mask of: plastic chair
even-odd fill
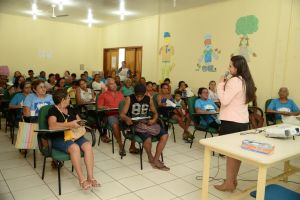
[[[62,134],[62,132],[60,131],[55,131],[51,130],[51,132],[48,128],[48,118],[47,120],[48,110],[54,105],[49,105],[42,107],[39,113],[38,122],[39,126],[39,130],[36,130],[37,133],[39,149],[42,154],[44,157],[43,164],[42,179],[44,179],[46,160],[46,158],[51,157],[56,164],[57,164],[58,174],[59,195],[61,195],[61,184],[60,169],[63,165],[63,162],[66,161],[71,160],[69,154],[66,153],[58,150],[54,148],[52,148],[52,144],[51,139],[54,136],[58,134]],[[94,146],[96,141],[95,138],[95,134],[93,129],[92,129],[88,131],[90,131],[92,138],[92,146]],[[84,155],[82,151],[81,153],[81,157],[85,156]],[[73,172],[73,168],[72,166],[72,170]]]
[[[127,140],[133,141],[137,142],[139,146],[140,164],[141,170],[143,170],[143,164],[142,160],[143,150],[143,141],[135,131],[133,126],[128,126],[124,121],[120,121],[120,126],[122,134],[124,138],[124,141],[122,149],[124,152],[125,148],[125,145]],[[125,104],[125,100],[124,100],[119,103],[119,112],[121,112],[122,111]],[[152,142],[158,142],[159,140],[159,138],[154,136],[152,138]],[[158,121],[162,129],[163,127],[163,123],[160,121]],[[161,155],[162,163],[163,161],[163,152]],[[121,159],[123,159],[123,155],[121,155]]]
[[[300,194],[284,187],[276,184],[272,184],[267,186],[266,185],[265,194],[264,200],[285,200],[283,199],[290,200],[299,200],[300,198]],[[251,196],[255,198],[256,196],[256,191],[254,191],[250,193]]]
[[[269,105],[273,99],[268,99],[265,103],[265,114],[266,122],[267,126],[274,125],[276,124],[276,121],[275,114],[271,113],[268,113],[267,110]]]
[[[199,114],[195,112],[195,103],[197,99],[197,97],[193,96],[195,97],[189,97],[188,100],[188,108],[190,115],[191,118],[194,124],[193,138],[190,144],[190,148],[192,147],[193,143],[195,137],[194,136],[196,131],[201,131],[205,132],[205,137],[206,139],[208,132],[213,138],[213,134],[218,134],[218,130],[212,127],[208,126],[208,125],[205,120],[203,116],[204,115]]]
[[[159,115],[159,118],[164,122],[165,126],[165,130],[168,131],[168,128],[171,127],[172,129],[173,138],[175,143],[176,143],[176,138],[174,124],[178,124],[178,121],[174,119],[171,118],[172,112],[173,114],[173,109],[170,109],[168,113],[168,116],[166,117],[162,115],[160,111],[161,111],[160,107],[159,107],[157,98],[159,94],[157,93],[153,95],[153,101],[156,109]]]

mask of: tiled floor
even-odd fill
[[[144,154],[144,169],[140,171],[139,156],[129,154],[121,160],[117,153],[112,154],[111,149],[111,144],[102,144],[94,147],[95,161],[95,177],[103,184],[100,188],[89,191],[82,191],[79,186],[75,173],[71,173],[71,166],[70,162],[66,162],[61,172],[62,178],[62,195],[58,196],[57,171],[51,168],[49,158],[46,168],[45,179],[41,180],[42,162],[42,156],[38,153],[37,160],[37,169],[33,168],[32,152],[30,152],[26,160],[10,142],[9,134],[3,132],[3,127],[0,133],[0,200],[8,200],[12,199],[19,200],[52,200],[56,199],[73,200],[81,199],[98,200],[100,199],[105,200],[137,200],[141,199],[150,200],[163,200],[167,199],[190,200],[198,200],[200,199],[202,170],[203,164],[203,148],[196,142],[191,149],[188,144],[182,142],[180,134],[181,132],[177,126],[176,131],[177,142],[173,143],[173,137],[170,137],[164,153],[165,164],[171,168],[170,172],[160,171],[152,168],[147,162],[146,156]],[[250,186],[256,183],[252,181],[239,181],[238,189],[233,193],[227,193],[216,191],[213,185],[221,181],[214,180],[210,182],[209,193],[209,200],[229,199],[233,195]],[[225,177],[225,159],[216,157],[212,157],[211,175],[219,179]],[[243,163],[239,175],[239,179],[257,179],[257,170],[252,166]],[[268,170],[268,176],[271,177],[278,175],[282,170],[284,164],[281,163]],[[291,189],[299,191],[300,185],[293,183],[280,183]],[[291,176],[290,180],[300,183],[300,174]],[[204,135],[198,131],[196,138],[197,141]],[[293,163],[300,166],[300,159],[295,159]],[[245,197],[247,199],[254,199],[250,197]]]

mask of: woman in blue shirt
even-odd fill
[[[272,100],[268,107],[267,112],[270,113],[274,113],[275,115],[276,122],[281,123],[283,118],[287,116],[295,116],[300,115],[300,111],[298,107],[294,102],[293,100],[289,99],[288,98],[289,92],[287,88],[285,87],[281,87],[278,93],[279,97],[280,98]]]

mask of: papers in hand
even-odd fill
[[[132,121],[136,121],[141,120],[150,119],[150,116],[146,117],[137,117],[131,118]]]
[[[169,107],[174,107],[175,109],[176,106],[177,105],[168,99],[166,101],[166,106]]]

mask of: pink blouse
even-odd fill
[[[246,97],[246,90],[242,77],[233,77],[227,81],[226,85],[225,87],[225,82],[222,82],[218,84],[217,89],[217,93],[221,103],[220,114],[220,120],[230,121],[240,123],[248,123],[249,121],[248,104],[245,103]]]

